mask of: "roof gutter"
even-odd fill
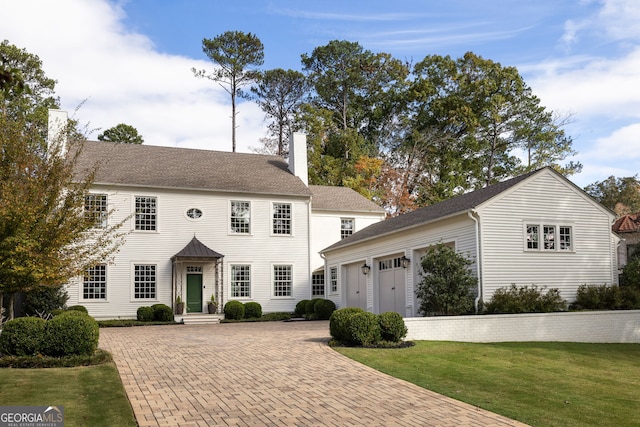
[[[482,298],[482,264],[481,260],[482,260],[480,249],[480,238],[479,220],[477,217],[477,211],[471,209],[468,213],[468,217],[475,222],[475,232],[476,254],[476,264],[478,289],[477,290],[477,296],[474,301],[475,314],[478,314],[479,308],[479,303]]]

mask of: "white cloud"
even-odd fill
[[[55,2],[31,0],[22,0],[18,2],[5,2],[0,19],[3,35],[11,43],[41,57],[46,75],[57,80],[56,93],[61,99],[62,108],[72,111],[85,100],[75,117],[83,123],[90,123],[90,128],[108,128],[120,123],[126,123],[136,127],[148,145],[173,145],[231,151],[231,111],[228,93],[210,80],[194,78],[191,68],[212,69],[213,63],[172,55],[161,54],[154,50],[153,42],[146,36],[128,31],[123,24],[124,12],[120,7],[104,0],[63,0]],[[238,151],[248,152],[250,146],[257,146],[259,138],[264,134],[262,114],[254,104],[243,103],[238,106]]]

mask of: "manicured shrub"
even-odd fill
[[[622,296],[621,309],[640,309],[640,288],[633,286],[621,286],[620,289]]]
[[[149,322],[154,320],[154,311],[152,307],[148,306],[142,306],[137,309],[137,320],[143,322]]]
[[[42,343],[44,338],[44,331],[46,322],[43,318],[29,317],[24,317],[11,320],[3,325],[2,333],[0,335],[0,352],[5,355],[20,356],[29,356],[38,354],[40,352]]]
[[[350,336],[349,327],[351,319],[356,313],[365,312],[361,308],[353,307],[347,307],[336,310],[332,313],[329,320],[330,335],[337,341],[348,343]]]
[[[68,311],[79,311],[88,314],[88,310],[84,306],[80,305],[74,305],[67,308]]]
[[[370,346],[377,344],[381,341],[381,329],[378,320],[378,316],[372,313],[362,311],[364,312],[356,313],[350,318],[349,327],[349,338],[348,343],[354,345]]]
[[[576,300],[572,305],[572,309],[599,310],[610,310],[619,308],[623,305],[622,298],[623,298],[621,289],[617,286],[611,286],[603,285],[599,286],[586,284],[580,286],[577,291]]]
[[[382,340],[393,342],[401,342],[407,334],[408,330],[401,315],[396,312],[384,312],[377,316],[381,331]]]
[[[48,356],[57,357],[75,355],[92,355],[98,347],[99,331],[98,323],[90,316],[84,315],[79,312],[70,311],[59,315],[46,322],[44,330],[44,337],[42,345],[42,353]]]
[[[41,286],[26,293],[24,301],[24,312],[29,315],[50,314],[55,310],[62,309],[68,300],[69,298],[64,286],[57,287],[51,286]]]
[[[248,302],[244,304],[244,318],[248,319],[251,318],[258,318],[262,317],[262,308],[260,304],[256,302]]]
[[[66,311],[68,310],[60,309],[54,309],[56,310],[52,310],[50,314],[53,316],[56,316],[60,314],[68,312]]]
[[[323,298],[313,298],[315,299],[308,300],[305,305],[305,318],[309,319],[310,320],[314,320],[317,318],[315,312],[315,303]]]
[[[225,318],[231,320],[240,320],[244,318],[245,308],[244,304],[241,302],[236,300],[232,300],[225,303],[224,310]]]
[[[545,287],[539,288],[534,285],[530,287],[526,286],[519,287],[514,284],[507,288],[501,288],[495,291],[491,299],[485,306],[485,312],[490,314],[507,313],[529,313],[554,312],[566,310],[567,304],[561,297],[558,289],[553,288],[544,293]]]
[[[169,322],[174,320],[173,310],[168,306],[164,304],[155,304],[151,306],[153,313],[153,320],[161,322]]]
[[[310,301],[305,299],[306,300],[301,300],[297,303],[295,308],[294,315],[296,317],[304,317],[306,313],[306,304]]]
[[[334,302],[330,300],[324,299],[318,299],[314,305],[314,310],[315,318],[319,320],[326,320],[330,319],[331,314],[336,310],[336,306]]]

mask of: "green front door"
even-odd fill
[[[200,313],[203,311],[202,290],[202,274],[187,274],[187,313],[193,312],[196,313]]]

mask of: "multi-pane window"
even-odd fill
[[[248,298],[252,295],[250,293],[251,289],[251,282],[250,265],[231,265],[231,296],[234,298]]]
[[[135,196],[135,230],[155,231],[157,228],[157,201],[156,197],[140,196]]]
[[[330,270],[330,288],[332,293],[334,293],[338,291],[337,269],[337,267],[331,267]]]
[[[527,224],[525,236],[526,240],[526,250],[555,251],[573,251],[573,246],[572,227],[564,225],[544,224]]]
[[[343,239],[353,234],[354,230],[354,219],[352,218],[342,218],[341,221],[341,239]]]
[[[234,233],[248,234],[251,232],[250,227],[250,202],[246,201],[231,201],[231,210],[230,221],[231,231]]]
[[[94,228],[105,228],[107,225],[107,194],[89,194],[85,196],[84,211],[85,218],[92,223]]]
[[[106,264],[100,264],[86,269],[83,279],[83,299],[106,299]]]
[[[273,234],[286,235],[292,235],[292,214],[292,207],[290,203],[273,203]]]
[[[402,267],[402,257],[397,257],[395,258],[391,258],[384,260],[379,261],[378,267],[379,271],[382,271],[392,269],[396,269]]]
[[[144,265],[134,265],[134,299],[156,299],[156,289],[157,285],[156,280],[156,265],[142,264]]]
[[[324,297],[325,293],[325,278],[324,271],[320,271],[312,273],[312,296],[317,297]]]
[[[274,287],[274,297],[288,297],[292,296],[292,265],[274,265],[273,269]]]

